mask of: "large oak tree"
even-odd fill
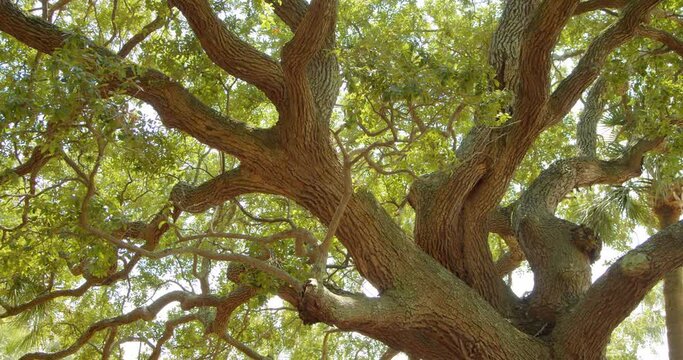
[[[0,319],[22,319],[35,339],[21,359],[119,357],[121,344],[132,341],[145,344],[148,357],[155,360],[170,346],[174,357],[195,358],[236,349],[249,358],[263,359],[283,351],[296,359],[314,356],[303,348],[316,335],[297,327],[320,322],[332,327],[322,338],[322,357],[329,357],[335,331],[360,333],[386,345],[385,359],[401,351],[416,359],[601,359],[613,332],[660,279],[683,264],[683,223],[669,217],[649,240],[628,251],[594,282],[590,274],[605,241],[624,245],[635,225],[655,227],[653,217],[634,211],[614,211],[607,227],[600,225],[601,198],[655,176],[663,185],[681,175],[683,34],[680,1],[637,0],[379,1],[292,0],[38,1],[0,0],[0,125],[2,140],[0,271]],[[533,273],[534,289],[521,297],[512,293],[509,274],[524,262]],[[267,313],[268,299],[277,296],[285,301],[282,312]],[[378,296],[362,294],[362,283],[372,284]],[[290,334],[278,336],[263,327],[280,327]],[[642,170],[655,162],[662,173]]]

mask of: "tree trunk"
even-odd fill
[[[665,275],[664,282],[664,295],[666,315],[667,337],[669,352],[669,359],[674,360],[679,360],[683,359],[683,268],[679,268]]]
[[[560,34],[580,2],[576,0],[539,1],[510,0],[491,45],[491,63],[496,70],[499,87],[512,92],[511,119],[502,126],[475,126],[459,145],[457,162],[414,181],[409,197],[416,218],[413,236],[405,232],[369,192],[346,190],[347,153],[336,151],[330,139],[329,119],[340,85],[339,69],[333,56],[337,1],[271,1],[295,35],[281,50],[281,60],[274,59],[238,38],[204,0],[173,0],[171,5],[180,10],[208,56],[219,68],[261,90],[280,113],[277,126],[255,130],[243,123],[221,115],[159,71],[133,67],[105,48],[88,45],[98,56],[87,70],[99,75],[103,88],[116,88],[153,106],[165,127],[180,130],[208,146],[237,157],[241,165],[199,186],[178,185],[170,195],[179,212],[202,212],[239,194],[258,193],[281,195],[298,203],[328,227],[348,252],[358,273],[380,291],[377,298],[339,291],[314,277],[302,282],[277,267],[243,255],[192,250],[209,259],[242,262],[265,269],[287,283],[279,295],[295,306],[304,324],[320,322],[367,335],[415,359],[601,359],[611,333],[661,277],[683,263],[683,222],[669,227],[617,261],[596,283],[590,284],[590,265],[600,251],[600,242],[589,229],[554,216],[559,203],[577,187],[622,182],[640,174],[643,155],[662,140],[639,142],[620,158],[609,161],[583,157],[559,161],[535,180],[503,219],[506,234],[516,238],[534,273],[534,292],[519,300],[501,279],[488,244],[488,217],[505,196],[517,168],[541,132],[561,120],[595,79],[610,52],[631,38],[659,0],[630,1],[618,20],[592,42],[574,70],[551,92],[551,55]],[[143,320],[151,321],[166,304],[178,301],[184,311],[199,307],[217,307],[212,332],[219,333],[237,304],[209,296],[176,291],[120,317],[95,323],[74,345],[56,354],[33,353],[23,359],[61,358],[76,352],[99,330]],[[55,52],[72,35],[21,12],[10,0],[0,0],[0,30],[47,55]],[[184,249],[156,251],[150,246],[140,248],[99,231],[98,236],[140,256],[160,258]],[[159,227],[160,220],[149,227],[155,230],[154,247],[169,224]],[[675,217],[667,212],[661,227],[674,223],[680,213]],[[233,292],[233,297],[247,298],[244,292]]]
[[[683,268],[679,268],[667,274],[664,278],[664,294],[666,317],[667,338],[670,360],[679,360],[683,359]],[[667,202],[664,204],[658,204],[654,210],[658,218],[661,230],[677,222],[681,214],[681,209],[677,202]]]

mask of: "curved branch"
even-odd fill
[[[526,33],[521,44],[520,52],[519,85],[515,92],[514,117],[521,121],[523,128],[536,129],[536,124],[540,119],[550,86],[550,71],[552,50],[557,42],[560,33],[578,5],[579,0],[564,0],[552,1],[546,0],[541,3],[527,28]]]
[[[118,327],[112,327],[110,331],[105,340],[105,342],[103,346],[102,355],[102,360],[107,360],[110,358],[113,346],[115,345],[115,343],[117,332]]]
[[[27,161],[13,168],[7,169],[0,173],[0,185],[2,185],[9,181],[16,176],[20,177],[32,173],[38,172],[53,156],[46,151],[42,151],[41,146],[36,146],[32,152],[31,155]]]
[[[279,194],[279,190],[274,187],[268,185],[252,172],[241,167],[238,167],[222,174],[198,186],[194,187],[186,183],[179,183],[173,188],[170,198],[174,205],[180,210],[192,213],[198,213],[203,212],[210,208],[221,204],[239,195],[256,192],[268,194]]]
[[[595,38],[588,47],[587,51],[570,74],[562,80],[550,97],[550,115],[545,126],[549,126],[560,120],[572,107],[586,88],[597,78],[606,58],[612,51],[626,42],[634,36],[639,25],[647,19],[651,12],[662,0],[639,0],[631,2],[626,6],[620,19]]]
[[[622,157],[612,160],[606,161],[583,157],[562,160],[558,161],[542,172],[520,199],[520,206],[537,211],[545,211],[549,213],[554,213],[557,206],[561,200],[575,188],[590,186],[596,184],[620,184],[627,180],[640,175],[642,171],[641,167],[644,154],[653,149],[663,142],[663,137],[650,140],[641,140],[626,151]]]
[[[89,278],[79,287],[72,289],[56,290],[39,296],[28,302],[15,306],[9,306],[3,305],[5,312],[0,315],[0,319],[16,315],[60,297],[80,297],[91,288],[96,286],[107,285],[114,283],[126,278],[130,272],[140,260],[140,256],[134,256],[121,270],[103,278]]]
[[[588,12],[606,8],[616,9],[625,6],[628,0],[590,0],[586,1],[582,1],[576,8],[573,15],[579,15]]]
[[[613,330],[626,318],[655,284],[667,273],[683,265],[683,220],[661,231],[636,248],[630,251],[611,266],[591,287],[579,303],[564,317],[560,321],[553,335],[559,348],[570,358],[590,358],[601,351],[607,343]]]
[[[310,6],[308,11],[299,25],[292,40],[286,44],[283,50],[283,64],[285,71],[293,73],[303,73],[306,67],[316,53],[321,50],[329,38],[334,33],[337,15],[337,0],[314,0]]]
[[[3,305],[5,312],[0,315],[0,319],[16,315],[54,299],[60,297],[78,297],[85,293],[89,289],[93,286],[93,282],[87,281],[77,288],[65,290],[56,290],[40,296],[26,303],[20,305],[14,306]]]
[[[78,288],[53,291],[42,295],[26,303],[11,307],[6,307],[4,313],[0,314],[0,318],[13,316],[59,297],[78,297],[82,295],[92,287],[111,284],[126,278],[131,271],[141,258],[141,254],[135,254],[122,270],[103,278],[90,278]],[[161,210],[149,223],[139,222],[128,223],[111,234],[103,235],[107,238],[121,242],[122,238],[140,239],[145,241],[144,245],[139,249],[150,252],[156,249],[160,238],[170,227],[167,221],[169,216]],[[240,173],[238,169],[233,172],[229,172],[198,187],[196,191],[190,190],[190,196],[181,197],[173,190],[170,197],[179,210],[190,209],[197,209],[205,206],[213,194],[224,194],[229,192],[234,196],[242,194],[243,187],[231,184],[227,178]],[[291,236],[305,236],[298,232]],[[176,211],[172,216],[176,217],[181,214]],[[105,234],[99,230],[98,234]]]
[[[162,28],[166,22],[166,16],[159,14],[153,21],[146,25],[137,33],[126,42],[120,49],[117,53],[118,56],[124,58],[138,45],[143,41],[151,34],[155,31]]]
[[[164,295],[149,305],[137,308],[125,314],[112,318],[101,320],[92,324],[72,345],[65,349],[54,353],[49,353],[39,352],[27,354],[21,357],[20,360],[57,359],[61,359],[74,353],[86,344],[96,333],[105,329],[132,323],[141,320],[149,321],[153,320],[156,316],[164,307],[173,302],[180,302],[182,307],[186,310],[198,306],[195,300],[197,296],[180,291],[175,291]]]
[[[223,333],[220,338],[225,341],[232,346],[236,348],[246,355],[252,359],[257,360],[271,360],[271,358],[263,356],[259,354],[254,350],[249,347],[236,339],[227,333]]]
[[[514,270],[518,268],[525,259],[524,253],[522,250],[516,237],[512,236],[504,236],[503,238],[509,250],[499,257],[495,265],[496,269],[496,273],[500,276],[504,276],[508,274]]]
[[[412,293],[422,300],[412,299],[411,295],[389,291],[376,298],[370,298],[356,294],[336,294],[311,279],[304,286],[297,305],[300,317],[305,324],[323,322],[334,326],[343,331],[358,331],[381,341],[390,347],[399,351],[408,351],[408,355],[418,358],[438,359],[447,358],[464,358],[479,359],[494,358],[496,353],[490,349],[505,347],[503,358],[517,359],[538,358],[549,358],[546,347],[536,340],[515,330],[507,320],[497,321],[488,316],[496,313],[489,305],[478,307],[470,301],[479,297],[469,289],[457,304],[449,305],[425,293]],[[435,344],[434,339],[444,334],[446,328],[453,327],[462,330],[474,325],[478,330],[478,335],[472,338],[464,332],[458,332],[458,338],[453,338],[448,349],[425,346],[427,344]],[[431,330],[434,337],[427,336],[414,340],[407,336],[401,336],[418,330],[418,328]],[[452,309],[452,313],[446,312],[448,319],[436,319],[432,315],[435,308]],[[421,301],[422,306],[412,307],[413,301]],[[411,347],[410,341],[414,341],[415,347]],[[401,329],[398,333],[394,332],[397,327]],[[438,326],[437,323],[445,324],[445,327]],[[490,337],[484,334],[497,334]],[[419,353],[409,351],[418,349]]]
[[[227,325],[234,310],[246,303],[259,293],[259,289],[253,286],[242,284],[227,295],[216,308],[216,315],[206,331],[220,335],[225,333]]]
[[[233,253],[219,253],[193,247],[185,247],[171,248],[159,251],[153,251],[127,243],[99,229],[93,227],[87,224],[81,224],[87,231],[108,241],[119,248],[128,250],[145,257],[153,259],[158,259],[174,255],[181,255],[185,254],[198,256],[213,260],[224,261],[236,261],[255,268],[276,278],[296,288],[302,286],[299,281],[285,271],[272,265],[267,262],[250,256]]]
[[[154,347],[152,352],[147,360],[158,360],[161,354],[162,349],[164,344],[171,338],[176,327],[183,324],[197,320],[198,318],[197,314],[189,314],[170,320],[165,323],[165,327],[164,331],[162,335],[157,341]]]
[[[580,116],[577,126],[577,144],[580,156],[595,157],[597,144],[597,125],[603,113],[606,102],[603,95],[606,89],[607,83],[605,77],[600,77],[591,88],[587,96],[588,96],[584,109]]]
[[[108,239],[116,245],[125,244],[124,248],[130,249],[131,245],[119,240],[123,238],[134,238],[144,240],[145,244],[141,248],[134,247],[132,248],[136,253],[123,269],[109,276],[102,278],[90,278],[78,288],[54,291],[40,296],[26,303],[12,307],[6,306],[4,312],[0,314],[0,318],[14,316],[39,305],[60,297],[78,297],[82,295],[92,287],[111,284],[127,277],[142,255],[153,253],[161,237],[169,228],[167,221],[168,215],[161,211],[148,223],[136,222],[128,224],[111,234],[107,234],[99,230],[95,230],[98,235]],[[185,192],[179,190],[182,186],[174,188],[171,194],[171,199],[179,210],[187,210],[204,211],[210,207],[226,201],[222,196],[228,196],[233,197],[250,191],[254,188],[239,182],[244,180],[245,172],[235,169]],[[294,230],[282,236],[303,237],[308,235],[303,232]],[[179,217],[179,211],[171,215]]]
[[[680,56],[683,57],[683,41],[677,38],[670,33],[661,30],[646,26],[641,26],[635,31],[639,35],[661,43],[666,46],[669,50],[673,51]]]
[[[497,208],[489,214],[487,225],[488,232],[492,232],[497,234],[502,237],[509,236],[514,236],[515,233],[511,223],[512,215],[512,211],[514,207],[518,204],[514,203],[505,207],[501,207]]]
[[[0,172],[0,185],[4,184],[16,176],[20,177],[29,174],[36,174],[55,156],[44,148],[44,144],[54,141],[56,135],[63,129],[69,126],[82,110],[82,104],[80,104],[68,109],[68,114],[69,120],[65,122],[53,121],[48,121],[44,137],[36,140],[40,144],[34,147],[29,158],[24,163],[12,168]]]
[[[282,70],[279,64],[271,58],[237,37],[216,14],[211,8],[211,4],[206,0],[171,0],[170,4],[178,8],[186,18],[209,58],[217,65],[230,74],[255,86],[265,93],[268,98],[276,105],[280,104],[284,97],[283,79]]]
[[[591,158],[575,158],[558,161],[541,173],[519,200],[519,204],[513,212],[513,227],[534,274],[534,290],[529,300],[530,308],[529,313],[547,323],[553,323],[558,313],[574,302],[590,284],[590,264],[597,260],[602,246],[600,240],[588,227],[574,224],[554,216],[557,205],[575,188],[597,184],[619,184],[633,177],[640,175],[643,156],[649,150],[661,143],[662,139],[654,140],[642,140],[630,149],[620,158],[609,161],[602,161]]]
[[[51,54],[71,39],[76,39],[83,43],[82,50],[87,53],[87,70],[99,77],[104,95],[108,95],[115,89],[121,89],[129,95],[144,101],[153,106],[160,116],[165,126],[178,129],[194,137],[198,140],[210,146],[241,158],[258,158],[264,148],[263,141],[266,134],[249,128],[244,124],[223,116],[201,102],[182,86],[158,71],[139,67],[126,62],[108,50],[93,44],[88,40],[66,32],[38,18],[26,15],[15,7],[10,0],[0,0],[0,30],[14,37],[24,44],[44,53]],[[121,71],[107,71],[111,66],[123,68],[125,74],[121,76]]]
[[[328,130],[326,125],[329,118],[341,84],[338,74],[338,64],[332,50],[335,39],[334,34],[337,16],[337,0],[317,0],[312,2],[297,28],[293,37],[282,49],[282,61],[285,79],[285,87],[288,103],[287,110],[284,114],[286,143],[297,144],[309,144],[324,143],[328,141]]]
[[[400,352],[396,350],[389,347],[390,348],[387,348],[380,358],[380,360],[390,360],[397,356]]]
[[[308,10],[308,4],[303,0],[266,0],[267,3],[271,4],[277,16],[284,21],[290,29],[295,32]]]

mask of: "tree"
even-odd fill
[[[674,359],[683,357],[683,304],[681,304],[683,297],[683,269],[678,268],[665,275],[664,280],[664,295],[666,307],[666,312],[667,334],[669,349],[669,358]],[[680,182],[668,187],[662,192],[654,196],[652,207],[661,228],[665,228],[679,220],[683,209],[683,200],[681,194],[681,187]]]
[[[586,224],[586,204],[607,194],[602,186],[622,184],[642,174],[642,162],[651,152],[666,159],[668,173],[680,174],[682,141],[681,28],[680,1],[632,0],[511,0],[504,2],[278,0],[246,1],[173,0],[168,2],[140,1],[28,3],[0,0],[2,137],[2,218],[0,318],[19,318],[35,340],[21,359],[119,357],[119,345],[129,341],[145,343],[147,356],[158,359],[167,344],[176,358],[194,358],[238,351],[258,360],[286,352],[294,358],[352,357],[348,350],[378,358],[378,346],[349,335],[337,341],[336,332],[356,332],[389,346],[384,359],[400,351],[421,359],[602,359],[611,334],[662,277],[683,264],[683,222],[671,224],[622,257],[592,283],[591,268],[610,234],[624,241],[639,219],[621,219],[616,233],[602,234]],[[504,277],[526,260],[534,276],[534,290],[520,298],[512,292]],[[287,303],[284,314],[263,310],[275,294]],[[302,331],[296,317],[304,324],[324,323],[333,329]],[[378,289],[377,297],[359,293],[363,281]],[[319,356],[305,345],[323,337]],[[572,111],[585,93],[583,112]],[[272,332],[273,326],[288,329],[284,335]]]
[[[630,218],[638,219],[639,223],[654,228],[664,229],[669,225],[674,224],[679,220],[683,206],[681,202],[681,184],[680,179],[670,178],[672,174],[662,170],[667,167],[666,158],[656,157],[647,158],[644,167],[651,178],[633,179],[626,183],[613,188],[607,196],[590,211],[592,216],[591,221],[594,228],[608,229],[617,226],[610,216],[600,216],[599,212],[612,212],[620,213]],[[659,295],[664,302],[663,306],[666,311],[666,329],[670,359],[676,359],[681,357],[681,319],[683,307],[680,303],[681,299],[681,269],[679,268],[665,275],[663,283],[663,293]],[[641,331],[631,330],[628,335],[635,335]],[[632,349],[631,353],[637,352]],[[649,208],[649,212],[644,209]],[[646,327],[641,324],[641,328]]]

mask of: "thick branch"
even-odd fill
[[[520,199],[521,203],[520,207],[527,207],[534,211],[545,211],[553,214],[559,202],[575,188],[588,186],[596,184],[620,184],[627,180],[640,175],[643,158],[644,154],[659,145],[664,139],[658,138],[651,140],[641,140],[626,151],[622,157],[612,160],[606,161],[583,157],[561,160],[553,164],[538,177]]]
[[[220,335],[225,333],[227,325],[234,310],[245,303],[258,294],[259,290],[258,288],[248,285],[242,284],[228,294],[216,308],[216,315],[209,327],[208,331]]]
[[[579,4],[575,10],[574,15],[579,15],[588,12],[606,8],[611,8],[613,9],[620,8],[626,5],[627,0],[589,0],[587,1],[583,1]]]
[[[524,252],[522,250],[516,237],[512,236],[504,236],[503,238],[508,247],[508,251],[501,255],[497,261],[495,265],[497,274],[500,276],[503,276],[508,274],[519,267],[525,258]]]
[[[524,32],[532,18],[535,10],[542,0],[511,0],[506,3],[497,28],[491,40],[491,46],[489,50],[489,62],[496,70],[497,88],[506,89],[512,92],[516,91],[519,81],[519,56],[520,48]]]
[[[112,349],[115,343],[117,332],[118,327],[114,327],[110,329],[109,333],[106,338],[105,342],[103,346],[102,355],[102,360],[109,360],[110,357],[112,352]]]
[[[646,26],[641,26],[636,30],[637,34],[659,42],[666,46],[669,50],[673,51],[679,55],[683,57],[683,41],[677,38],[670,33],[650,27]]]
[[[517,331],[505,320],[498,321],[498,314],[487,303],[475,304],[478,298],[471,289],[466,290],[458,295],[459,301],[452,305],[441,299],[443,289],[438,287],[426,290],[433,282],[427,281],[425,290],[430,294],[413,293],[417,298],[400,291],[388,292],[377,298],[368,298],[361,295],[349,294],[336,294],[317,284],[316,280],[310,280],[304,287],[302,298],[298,305],[300,316],[305,323],[323,322],[334,325],[341,330],[357,331],[378,339],[396,350],[406,352],[412,357],[430,359],[460,358],[483,359],[506,359],[547,358],[548,356],[540,342]],[[428,332],[416,339],[409,334],[424,331]],[[468,331],[471,325],[475,327],[477,335],[471,335]],[[442,319],[433,317],[434,312],[444,315]],[[419,276],[412,281],[422,281],[423,277]],[[410,306],[418,301],[422,306]],[[440,341],[445,334],[447,340]],[[406,306],[412,309],[406,312]],[[444,343],[450,344],[443,348]]]
[[[282,51],[282,61],[285,79],[285,87],[288,103],[287,110],[284,114],[284,128],[285,143],[297,145],[309,145],[319,143],[326,143],[328,139],[328,131],[327,124],[340,84],[338,80],[338,65],[335,57],[331,52],[334,45],[334,36],[337,14],[337,0],[319,0],[312,2],[297,28],[293,38],[285,45]]]
[[[294,32],[296,31],[300,23],[308,10],[308,4],[303,0],[266,0],[266,2],[272,5],[277,16],[285,22],[290,29]]]
[[[597,144],[597,125],[603,113],[606,102],[603,95],[606,89],[606,79],[601,77],[595,83],[589,92],[585,107],[580,117],[577,127],[577,144],[580,156],[595,157]]]
[[[576,158],[558,161],[542,173],[521,197],[517,208],[513,213],[513,226],[522,248],[534,273],[534,291],[529,301],[531,315],[549,323],[554,322],[557,314],[575,301],[590,285],[590,264],[598,258],[602,245],[600,241],[590,229],[584,226],[579,226],[555,217],[555,210],[560,201],[575,188],[599,183],[606,184],[619,184],[633,177],[640,175],[643,154],[663,141],[659,139],[650,141],[645,140],[638,143],[619,159],[608,161],[600,161],[593,158]]]
[[[550,115],[545,126],[549,126],[558,121],[570,110],[585,89],[597,78],[606,58],[612,51],[632,38],[641,23],[647,20],[650,13],[662,0],[639,0],[632,1],[626,6],[622,15],[618,21],[609,27],[591,42],[586,52],[570,75],[563,79],[551,96],[550,103]]]
[[[221,204],[239,195],[256,192],[270,194],[279,194],[278,189],[269,185],[250,171],[239,167],[226,172],[200,185],[195,187],[185,183],[179,183],[173,189],[170,197],[175,206],[183,211],[194,213],[200,213],[210,208]]]
[[[222,116],[201,102],[180,85],[156,70],[140,68],[125,62],[106,49],[93,45],[85,39],[79,39],[87,44],[82,50],[86,52],[93,52],[92,57],[102,59],[102,61],[85,61],[88,70],[98,75],[101,83],[111,89],[120,88],[129,95],[142,100],[153,106],[166,126],[178,129],[215,148],[240,157],[250,157],[260,153],[263,148],[263,138],[265,134],[249,129],[246,125]],[[6,32],[25,44],[39,51],[50,54],[61,47],[68,40],[77,36],[62,31],[56,27],[35,17],[27,16],[15,7],[10,0],[0,0],[0,31]],[[108,71],[106,63],[126,69],[125,78],[118,77],[119,71]]]
[[[279,64],[271,58],[240,39],[228,29],[226,25],[216,14],[207,0],[172,0],[171,4],[179,8],[187,20],[211,60],[227,72],[232,75],[258,87],[274,104],[278,105],[284,97],[283,79],[282,70]]]
[[[464,263],[465,258],[472,249],[463,243],[464,239],[452,236],[456,229],[463,210],[463,204],[468,194],[481,179],[486,169],[483,158],[477,158],[463,164],[452,174],[441,172],[431,174],[427,177],[422,177],[413,183],[408,198],[411,205],[416,210],[415,241],[422,249],[445,267],[469,283],[472,279],[468,279],[469,272]],[[473,269],[472,275],[479,273]]]
[[[552,50],[557,42],[560,33],[571,16],[578,4],[577,0],[545,1],[540,4],[528,28],[521,45],[520,54],[519,87],[515,89],[516,93],[514,108],[515,119],[521,122],[524,128],[536,129],[536,124],[540,119],[550,86],[550,71]]]
[[[390,360],[392,359],[399,354],[399,351],[396,350],[391,348],[387,348],[380,358],[380,360]]]
[[[512,204],[505,207],[500,207],[491,212],[488,219],[487,226],[488,232],[496,233],[502,237],[508,236],[512,236],[515,234],[512,225],[512,211],[516,204]]]
[[[36,172],[42,168],[50,159],[53,156],[41,149],[41,146],[36,146],[32,152],[28,160],[22,164],[10,169],[7,169],[0,173],[0,185],[4,184],[16,176],[19,177]]]
[[[297,73],[303,72],[308,64],[316,53],[321,50],[329,38],[334,32],[336,23],[337,11],[337,0],[314,0],[308,10],[298,27],[292,40],[289,41],[283,50],[283,64],[286,71]]]
[[[312,89],[312,95],[319,112],[319,115],[323,122],[328,121],[331,115],[332,108],[336,100],[341,83],[338,63],[336,57],[332,51],[335,43],[334,36],[334,26],[328,32],[323,45],[314,55],[307,67],[308,80]],[[292,31],[296,34],[300,25],[309,11],[310,6],[304,0],[266,0],[266,2],[272,5],[275,12],[287,25]]]
[[[614,328],[626,318],[655,284],[667,273],[683,265],[683,221],[661,231],[614,263],[591,287],[576,307],[561,320],[553,335],[556,340],[557,346],[568,358],[585,359],[598,359],[598,355],[606,345]]]
[[[465,160],[477,154],[488,159],[485,171],[476,185],[465,197],[467,203],[455,205],[468,211],[458,218],[463,225],[462,233],[455,235],[474,243],[480,254],[474,257],[477,262],[490,263],[488,281],[498,281],[490,256],[486,240],[487,236],[482,227],[476,225],[487,221],[488,213],[493,210],[503,196],[516,169],[534,140],[543,129],[540,125],[543,121],[550,83],[549,77],[552,50],[562,29],[571,16],[578,1],[567,0],[565,1],[544,1],[534,10],[532,18],[525,28],[519,48],[519,68],[510,70],[518,72],[515,76],[503,74],[506,79],[518,78],[518,85],[512,90],[515,95],[511,121],[504,126],[493,128],[477,126],[464,139],[457,152],[458,157]],[[451,182],[456,183],[460,180],[454,176]],[[506,65],[505,71],[509,70]]]

